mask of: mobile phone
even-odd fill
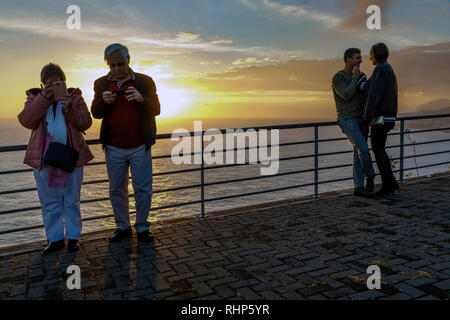
[[[118,89],[116,90],[112,90],[113,95],[114,94],[121,95],[125,95],[127,90],[129,89]]]
[[[57,82],[53,82],[52,85],[52,89],[54,96],[55,100],[58,101],[67,93],[66,87],[66,83],[63,81],[59,81]]]

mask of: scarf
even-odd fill
[[[46,114],[47,131],[46,136],[46,140],[43,155],[45,155],[49,147],[52,142],[58,142],[63,144],[67,144],[67,132],[66,123],[62,111],[62,102],[57,102],[55,113],[53,105],[48,108]],[[47,183],[48,194],[52,196],[60,196],[68,194],[71,190],[70,185],[71,187],[70,179],[72,175],[50,165],[44,164],[44,168],[41,171],[41,175]]]

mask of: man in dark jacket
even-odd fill
[[[151,146],[155,143],[156,127],[155,116],[160,115],[160,105],[154,81],[146,75],[133,72],[129,66],[130,57],[128,50],[125,46],[116,43],[106,47],[104,57],[110,68],[110,73],[96,80],[94,84],[95,95],[92,104],[91,111],[94,118],[102,119],[100,138],[105,155],[109,181],[110,200],[113,208],[117,228],[109,241],[114,242],[132,234],[129,213],[128,182],[128,171],[130,166],[136,203],[136,222],[134,226],[139,239],[148,242],[152,240],[152,236],[149,230],[150,223],[147,221],[151,206],[152,186],[152,167]]]

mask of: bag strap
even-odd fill
[[[68,133],[70,140],[70,145],[73,149],[73,141],[71,131],[69,127],[69,124],[66,117],[64,117],[64,118],[66,125],[66,129]]]
[[[71,132],[69,125],[69,123],[66,117],[64,116],[63,115],[66,124],[66,128],[70,138],[70,145],[74,150],[73,140]],[[80,150],[79,148],[78,153],[80,152],[83,146],[81,143]]]

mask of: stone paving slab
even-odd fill
[[[401,194],[369,199],[353,196],[347,192],[341,192],[319,198],[281,204],[222,215],[213,215],[205,221],[191,219],[151,227],[155,240],[151,245],[139,242],[135,237],[110,245],[108,241],[111,230],[82,235],[79,253],[68,253],[64,251],[41,257],[41,243],[35,243],[0,249],[0,299],[7,299],[200,299],[204,300],[227,299],[286,299],[293,300],[312,299],[346,299],[351,300],[384,299],[450,299],[450,174],[442,174],[401,185]],[[366,286],[368,265],[378,265],[381,270],[381,289],[369,290]],[[65,284],[69,276],[66,272],[69,265],[79,265],[81,273],[81,289],[69,290]]]

